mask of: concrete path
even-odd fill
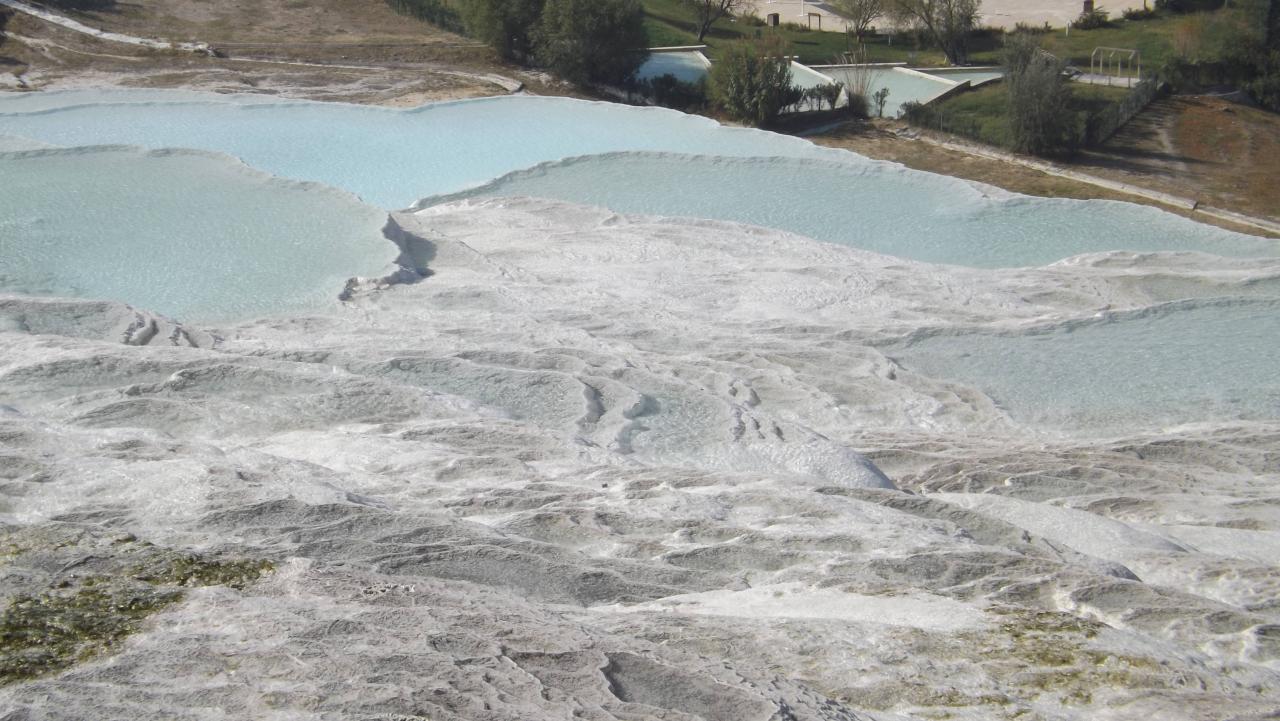
[[[1085,83],[1085,84],[1132,88],[1141,82],[1141,78],[1135,77],[1125,77],[1097,74],[1083,73],[1071,79],[1074,82]]]

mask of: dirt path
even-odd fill
[[[1098,178],[1104,185],[1030,167],[1036,163],[1025,164],[1007,161],[995,156],[968,151],[942,137],[912,138],[915,133],[894,122],[878,121],[874,123],[849,123],[809,139],[820,144],[848,149],[873,158],[895,161],[912,168],[977,181],[1015,192],[1045,197],[1116,200],[1146,204],[1203,222],[1250,234],[1280,237],[1279,233],[1234,221],[1229,212],[1216,214],[1190,210],[1194,202],[1177,194],[1185,187],[1160,182],[1160,176],[1132,171],[1126,175]],[[1107,180],[1119,185],[1141,185],[1138,191],[1150,190],[1145,196],[1106,187]],[[1072,164],[1063,169],[1089,175],[1095,166]],[[1249,212],[1238,208],[1223,204],[1228,211]],[[1170,195],[1163,203],[1159,198],[1161,193]],[[1269,168],[1265,171],[1275,175],[1277,168]],[[1144,185],[1133,180],[1146,180]]]
[[[1280,221],[1280,116],[1216,97],[1202,96],[1176,96],[1159,99],[1101,148],[1086,153],[1072,166],[1094,175],[1192,198],[1202,205],[1216,207]]]

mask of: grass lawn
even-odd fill
[[[1068,37],[1062,30],[1045,35],[1044,49],[1079,67],[1088,69],[1090,55],[1095,48],[1100,46],[1140,50],[1143,68],[1155,71],[1174,54],[1173,40],[1179,26],[1192,21],[1185,15],[1163,14],[1150,20],[1134,21],[1118,20],[1109,27],[1085,31],[1073,30]]]
[[[953,126],[952,130],[993,145],[1004,146],[1008,144],[1008,91],[1003,83],[993,83],[977,89],[957,94],[938,103],[932,107]],[[1071,106],[1074,111],[1093,114],[1124,98],[1129,90],[1122,88],[1068,83],[1072,95]]]

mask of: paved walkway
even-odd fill
[[[1097,85],[1101,85],[1132,88],[1140,83],[1142,78],[1132,77],[1125,77],[1097,74],[1083,73],[1071,79],[1075,82]]]

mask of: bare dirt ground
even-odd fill
[[[1084,154],[1074,165],[1084,172],[1195,199],[1199,203],[1280,221],[1280,116],[1216,97],[1196,96],[1176,96],[1159,99],[1099,150]]]
[[[542,94],[563,94],[568,90],[538,74],[520,72],[498,62],[486,47],[418,20],[399,15],[377,0],[168,0],[136,0],[118,3],[109,11],[64,13],[92,28],[164,40],[207,42],[224,57],[207,57],[174,51],[158,51],[92,38],[21,13],[7,12],[0,23],[5,35],[0,44],[0,85],[35,88],[104,87],[183,87],[221,92],[256,92],[313,99],[400,105],[509,93],[511,83],[495,82],[493,75],[513,79]]]
[[[1280,116],[1216,99],[1180,97],[1160,100],[1099,151],[1088,153],[1063,168],[1168,194],[1199,200],[1202,204],[1272,220],[1280,220]],[[891,120],[871,123],[850,123],[809,139],[820,144],[844,148],[874,158],[895,161],[912,168],[973,180],[1016,192],[1045,197],[1118,200],[1150,205],[1203,222],[1260,236],[1268,233],[1141,197],[1050,174],[1025,166],[940,147],[898,134],[905,127]]]

